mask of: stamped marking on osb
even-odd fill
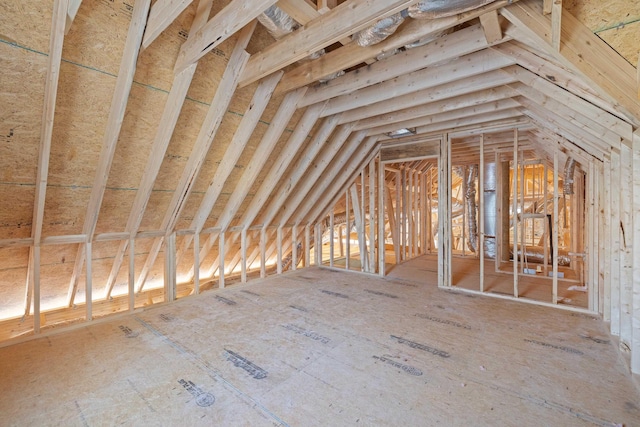
[[[226,348],[223,356],[235,366],[241,368],[251,375],[254,379],[263,379],[267,377],[268,372],[247,359],[239,354],[227,349]]]
[[[328,344],[331,340],[329,338],[312,331],[307,330],[301,327],[291,324],[281,325],[284,328],[297,334],[304,336],[313,340],[318,341],[324,344]]]
[[[138,332],[131,330],[128,326],[120,325],[119,328],[125,335],[128,338],[134,338],[138,336],[139,334]]]
[[[237,302],[227,298],[217,295],[216,294],[215,299],[228,305],[236,305],[237,303]]]
[[[374,354],[373,358],[381,361],[388,365],[398,368],[410,375],[419,376],[423,375],[422,371],[415,367],[398,362],[388,358],[384,356],[375,356]]]
[[[201,407],[206,407],[210,406],[215,402],[215,398],[213,394],[204,391],[196,385],[191,381],[181,379],[177,382],[184,387],[183,388],[191,394],[195,399],[196,404]]]
[[[450,353],[422,344],[400,337],[393,335],[389,336],[398,342],[398,343],[406,345],[412,348],[427,352],[444,358],[450,358]]]

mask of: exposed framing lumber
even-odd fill
[[[108,176],[123,122],[128,99],[136,68],[137,60],[150,5],[150,0],[140,0],[135,3],[125,45],[108,118],[98,165],[84,221],[83,232],[87,237],[88,241],[92,241],[99,213],[107,183]],[[73,273],[70,282],[67,300],[69,308],[73,305],[78,283],[78,278],[86,258],[85,248],[81,245],[78,249]]]
[[[457,110],[468,107],[472,107],[509,98],[517,95],[517,92],[508,86],[499,86],[465,94],[434,102],[428,102],[424,104],[412,107],[401,109],[361,120],[355,125],[354,130],[368,129],[374,127],[382,126],[414,119],[420,117]],[[396,105],[396,98],[392,103]]]
[[[632,283],[632,311],[631,368],[632,372],[636,374],[640,374],[640,232],[638,231],[640,223],[640,131],[636,131],[633,136],[632,148],[633,158],[633,214],[632,219],[634,226],[633,239],[632,244],[633,248],[632,269],[633,278]]]
[[[485,254],[484,246],[485,240],[484,206],[485,192],[485,185],[484,181],[485,171],[484,134],[481,134],[479,142],[480,146],[479,167],[478,185],[479,199],[478,221],[479,229],[479,243],[478,247],[480,252],[479,255],[480,273],[479,282],[479,288],[480,292],[484,292],[484,287],[485,265],[484,266]]]
[[[512,59],[494,55],[487,49],[471,54],[459,59],[437,67],[425,68],[373,86],[364,88],[332,99],[328,102],[324,115],[332,114],[369,106],[384,102],[388,105],[382,108],[384,112],[393,111],[400,108],[391,108],[397,100],[403,102],[402,106],[406,107],[424,104],[430,101],[445,99],[491,87],[499,86],[514,78],[510,76],[495,76],[494,80],[487,76],[477,77],[479,81],[484,82],[486,86],[478,87],[474,84],[476,79],[471,78],[483,73],[488,74],[515,63]],[[357,118],[371,117],[370,113]],[[369,108],[362,111],[373,110]],[[453,85],[453,91],[449,91]],[[391,99],[394,103],[390,104]]]
[[[368,163],[377,153],[377,137],[368,137],[360,144],[359,148],[347,163],[347,167],[341,167],[338,174],[334,168],[327,170],[322,183],[326,182],[326,186],[319,186],[313,189],[314,193],[309,196],[313,202],[314,210],[300,209],[294,222],[297,223],[307,220],[312,223],[318,221],[321,216],[325,216],[328,209],[334,205],[341,196],[346,194],[348,198],[348,190],[347,185],[356,178],[364,163]],[[349,242],[350,230],[349,209],[347,209],[347,220],[346,241]],[[347,261],[349,258],[349,247],[347,247]],[[330,179],[331,175],[335,178]]]
[[[327,167],[319,174],[315,180],[308,180],[298,194],[303,194],[302,203],[298,204],[293,212],[291,208],[284,214],[282,218],[289,216],[295,212],[293,219],[294,224],[300,224],[305,216],[316,204],[317,198],[326,193],[332,182],[337,178],[340,173],[349,167],[350,161],[356,154],[360,145],[367,146],[368,142],[362,143],[365,137],[364,131],[351,134],[341,151],[330,161],[327,163]],[[346,233],[348,237],[348,229]],[[295,205],[292,202],[291,206]]]
[[[297,185],[305,176],[307,170],[316,156],[324,146],[327,140],[337,126],[339,116],[330,116],[324,120],[318,129],[314,134],[311,140],[306,146],[298,159],[289,172],[284,180],[281,179],[288,168],[295,152],[286,150],[282,151],[286,156],[288,161],[282,163],[276,162],[279,172],[273,175],[273,180],[265,179],[264,184],[270,185],[274,195],[271,202],[260,210],[264,210],[263,218],[262,222],[264,227],[269,226],[276,215],[279,212],[286,200]],[[333,138],[329,145],[334,146],[333,142],[337,139],[344,141],[351,131],[352,126],[344,126],[337,132],[341,138]],[[276,183],[282,180],[282,184],[274,191]],[[279,224],[282,226],[283,222]]]
[[[49,55],[48,59],[40,137],[40,144],[38,152],[38,162],[31,234],[31,244],[28,264],[25,294],[24,312],[25,316],[30,313],[32,293],[35,285],[34,267],[39,269],[39,261],[37,268],[34,258],[35,247],[40,245],[44,215],[44,208],[46,195],[51,146],[60,69],[64,39],[65,22],[67,18],[68,0],[55,0],[53,4],[52,21],[49,45]],[[37,285],[39,288],[39,276]]]
[[[190,36],[187,41],[182,46],[178,56],[174,70],[175,74],[179,73],[190,65],[196,62],[223,42],[244,27],[254,21],[251,25],[255,25],[254,19],[270,6],[276,3],[277,0],[256,0],[251,2],[247,2],[242,0],[233,0],[202,27],[195,31],[193,37]]]
[[[377,169],[375,157],[369,162],[369,171],[368,175],[369,181],[369,226],[369,272],[375,273],[376,269],[376,258],[375,254],[376,246],[376,220],[380,220],[376,215],[376,173]]]
[[[303,58],[354,33],[383,18],[398,12],[413,4],[418,0],[348,0],[327,13],[310,22],[297,30],[287,37],[281,39],[253,56],[241,81],[241,88],[255,81]]]
[[[209,149],[237,86],[237,79],[247,62],[249,55],[245,50],[256,24],[255,22],[242,29],[216,92],[211,103],[204,121],[182,174],[162,223],[161,228],[167,233],[173,230],[192,188]],[[141,292],[148,274],[159,252],[163,238],[155,240],[136,283],[136,292]]]
[[[85,317],[86,321],[91,321],[93,317],[92,310],[92,303],[93,299],[92,294],[92,241],[87,241],[84,245],[84,250],[87,255],[85,270]]]
[[[165,251],[164,282],[165,302],[170,302],[176,300],[176,232],[167,235],[165,242]]]
[[[517,225],[518,221],[518,181],[520,168],[519,167],[519,152],[518,148],[519,142],[519,137],[518,130],[514,129],[513,157],[512,180],[512,207],[513,241],[514,239],[513,248],[513,281],[514,297],[518,298],[519,294],[518,259],[518,229]]]
[[[610,266],[611,276],[610,288],[611,318],[610,323],[611,333],[616,336],[620,336],[621,326],[621,235],[620,220],[621,216],[620,207],[621,196],[620,191],[609,191],[611,199],[610,213],[611,217],[609,232],[611,233],[610,250],[611,255]],[[620,172],[621,164],[620,153],[616,150],[611,151],[609,165],[610,169],[611,185],[609,188],[621,189],[621,179]]]
[[[308,105],[341,96],[350,94],[355,91],[398,77],[405,81],[411,73],[445,61],[464,56],[471,53],[480,51],[490,46],[482,35],[482,28],[478,25],[474,25],[442,37],[419,48],[411,49],[375,63],[366,68],[352,71],[337,79],[328,82],[320,87],[310,89],[300,105]]]
[[[633,213],[633,155],[631,147],[624,145],[620,148],[620,166],[619,170],[620,178],[620,186],[617,191],[620,195],[620,266],[620,341],[630,348],[632,342],[633,286],[633,256],[632,252],[633,248],[633,235],[640,231],[634,230],[632,217]]]
[[[518,107],[520,104],[512,99],[506,98],[464,108],[450,110],[435,114],[428,113],[408,120],[401,120],[405,118],[400,116],[400,121],[379,126],[369,128],[368,133],[370,135],[388,133],[401,128],[413,128],[423,126],[432,125],[457,119],[462,119],[482,114],[497,112]]]
[[[559,235],[559,192],[558,188],[559,182],[559,170],[558,151],[556,147],[554,151],[554,156],[553,185],[554,189],[553,200],[553,222],[552,235],[553,249],[552,272],[552,304],[558,304],[558,273]],[[523,248],[523,254],[524,252],[524,246]]]
[[[157,0],[151,8],[142,43],[142,49],[146,49],[184,10],[191,4],[193,0]],[[207,3],[211,4],[213,0],[199,0],[199,4]],[[209,19],[208,16],[204,18]]]
[[[640,122],[640,103],[637,98],[636,71],[633,66],[613,50],[602,40],[564,9],[562,13],[562,36],[560,42],[560,52],[554,49],[549,38],[552,32],[552,26],[551,19],[542,13],[542,6],[537,0],[522,0],[517,3],[501,9],[500,13],[515,25],[517,29],[531,39],[536,41],[546,52],[578,72],[602,91],[619,101],[628,119],[633,120],[636,125]],[[513,33],[513,37],[517,39],[517,34]]]
[[[491,71],[477,75],[475,68],[460,67],[462,73],[451,70],[444,70],[457,74],[451,81],[439,85],[438,82],[426,84],[426,88],[418,89],[414,92],[392,98],[392,103],[385,98],[378,101],[372,100],[368,103],[342,113],[340,122],[349,122],[353,121],[366,119],[387,114],[393,115],[397,111],[400,115],[405,109],[421,106],[438,102],[502,86],[514,82],[514,78],[503,73]],[[419,81],[411,84],[421,84]]]
[[[551,44],[554,49],[559,52],[561,43],[561,24],[563,9],[562,4],[562,0],[553,0],[551,8],[551,27],[552,31],[551,38]]]
[[[570,108],[588,119],[595,124],[602,126],[614,132],[622,138],[631,141],[633,126],[629,123],[596,106],[567,90],[561,88],[545,79],[538,76],[530,71],[520,67],[510,67],[502,71],[519,80],[523,85],[516,85],[512,84],[509,86],[525,96],[532,90],[536,91],[563,104],[566,108]]]
[[[201,231],[219,196],[222,192],[223,186],[235,166],[246,146],[271,97],[276,86],[282,75],[282,72],[273,74],[260,82],[248,107],[239,124],[237,129],[216,170],[190,226],[197,234]],[[184,242],[180,254],[184,253],[192,242],[188,235]]]
[[[216,227],[225,230],[229,227],[239,209],[269,157],[292,115],[305,89],[302,89],[286,96],[271,124],[249,162],[225,207],[222,215],[218,218]],[[284,162],[295,154],[316,122],[323,107],[321,104],[313,108],[308,108],[303,115],[289,139],[286,146],[282,151],[281,161]],[[271,187],[267,187],[264,181],[241,219],[239,224],[249,227],[252,221],[245,220],[252,215],[256,215],[276,182],[274,177],[277,172],[271,167],[269,180]],[[201,250],[201,258],[204,258],[215,242],[215,236],[210,236]],[[287,153],[288,149],[295,152]]]
[[[324,107],[323,103],[307,108],[280,154],[271,166],[267,174],[246,210],[240,223],[247,228],[253,221],[264,205],[277,184],[296,154],[303,146],[308,135],[320,116]],[[324,129],[319,138],[315,138],[311,145],[322,144],[330,132],[336,126],[337,120],[327,120],[320,127]],[[220,223],[228,224],[233,218],[230,214],[239,208],[242,201],[239,195],[237,202],[232,205],[230,200],[227,206],[228,213],[225,212],[227,219]],[[241,182],[246,182],[247,191],[257,177],[259,170],[257,167],[254,173],[245,180],[243,175]],[[254,155],[254,159],[259,159],[260,168],[265,164],[271,150],[258,157]],[[235,189],[234,195],[239,190]]]
[[[493,43],[501,40],[503,36],[497,11],[493,10],[484,14],[479,17],[480,21],[487,43]]]
[[[452,211],[451,201],[452,197],[451,178],[452,169],[451,160],[451,140],[449,134],[444,134],[440,139],[440,151],[438,165],[438,199],[447,201],[438,205],[438,287],[452,287],[451,265],[452,249],[451,245],[452,227],[450,211]]]
[[[365,231],[364,224],[362,220],[362,207],[360,203],[363,200],[358,196],[357,184],[353,183],[349,189],[351,197],[355,223],[358,240],[360,263],[360,267],[361,271],[367,271],[367,266],[368,254],[365,239]]]
[[[64,30],[65,36],[70,30],[73,22],[81,5],[82,0],[68,0],[68,5],[66,15],[66,20]]]
[[[402,25],[393,36],[375,45],[363,47],[353,44],[348,45],[330,52],[319,58],[300,65],[286,73],[276,92],[283,92],[308,85],[328,75],[344,70],[373,58],[385,52],[391,52],[400,47],[443,31],[476,18],[486,13],[504,6],[513,2],[508,0],[499,0],[483,7],[454,16],[430,20],[409,20]]]
[[[267,214],[263,223],[265,226],[269,225],[276,213],[282,210],[280,217],[279,224],[282,225],[286,223],[308,193],[313,185],[317,185],[321,175],[340,150],[351,133],[352,125],[342,125],[335,133],[332,137],[330,142],[324,150],[313,163],[313,167],[307,174],[305,170],[311,168],[311,158],[303,170],[298,171],[295,167],[292,176],[288,182],[290,187],[285,187],[285,192],[279,192],[278,195],[284,194],[279,203],[278,209],[274,210],[273,215]],[[292,195],[291,191],[295,186],[296,190]]]

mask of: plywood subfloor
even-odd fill
[[[330,426],[351,425],[456,425],[573,426],[640,425],[640,396],[603,322],[585,315],[509,301],[440,290],[427,281],[376,278],[360,274],[309,268],[191,297],[128,316],[0,349],[0,412],[3,425],[251,425]]]
[[[437,285],[438,264],[436,255],[423,255],[388,269],[390,277],[399,279],[423,281]],[[480,271],[479,260],[473,257],[454,257],[452,259],[452,281],[454,287],[476,291],[480,291]],[[500,271],[496,271],[494,260],[486,260],[485,265],[485,271],[484,292],[512,296],[514,295],[512,264],[504,262]],[[550,303],[552,302],[552,278],[539,275],[519,275],[519,282],[518,293],[521,298]],[[575,289],[582,286],[578,281],[558,279],[558,304],[588,309],[588,296],[587,292]],[[560,268],[569,274],[566,268]]]

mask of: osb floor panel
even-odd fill
[[[415,277],[424,278],[428,283],[437,284],[437,272],[438,264],[436,255],[424,255],[399,265],[388,268],[389,277],[406,280],[416,280]],[[453,286],[476,291],[480,291],[479,270],[479,260],[472,257],[454,257],[452,266]],[[552,303],[552,279],[547,277],[523,275],[519,275],[519,283],[518,287],[519,297],[548,303]],[[496,273],[494,260],[485,261],[485,271],[484,292],[513,296],[513,274],[505,271]],[[588,296],[586,292],[570,289],[574,286],[581,286],[579,282],[559,279],[558,284],[558,303],[588,309]]]
[[[440,290],[419,280],[382,279],[360,274],[311,268],[210,292],[118,319],[0,349],[0,424],[87,426],[112,425],[280,425],[303,426],[375,425],[404,426],[452,425],[575,426],[640,425],[640,396],[603,322],[585,315],[497,299]]]

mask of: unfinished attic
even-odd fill
[[[0,412],[7,425],[174,425],[435,425],[640,425],[640,140],[640,1],[538,0],[3,0],[0,4],[0,392]]]

